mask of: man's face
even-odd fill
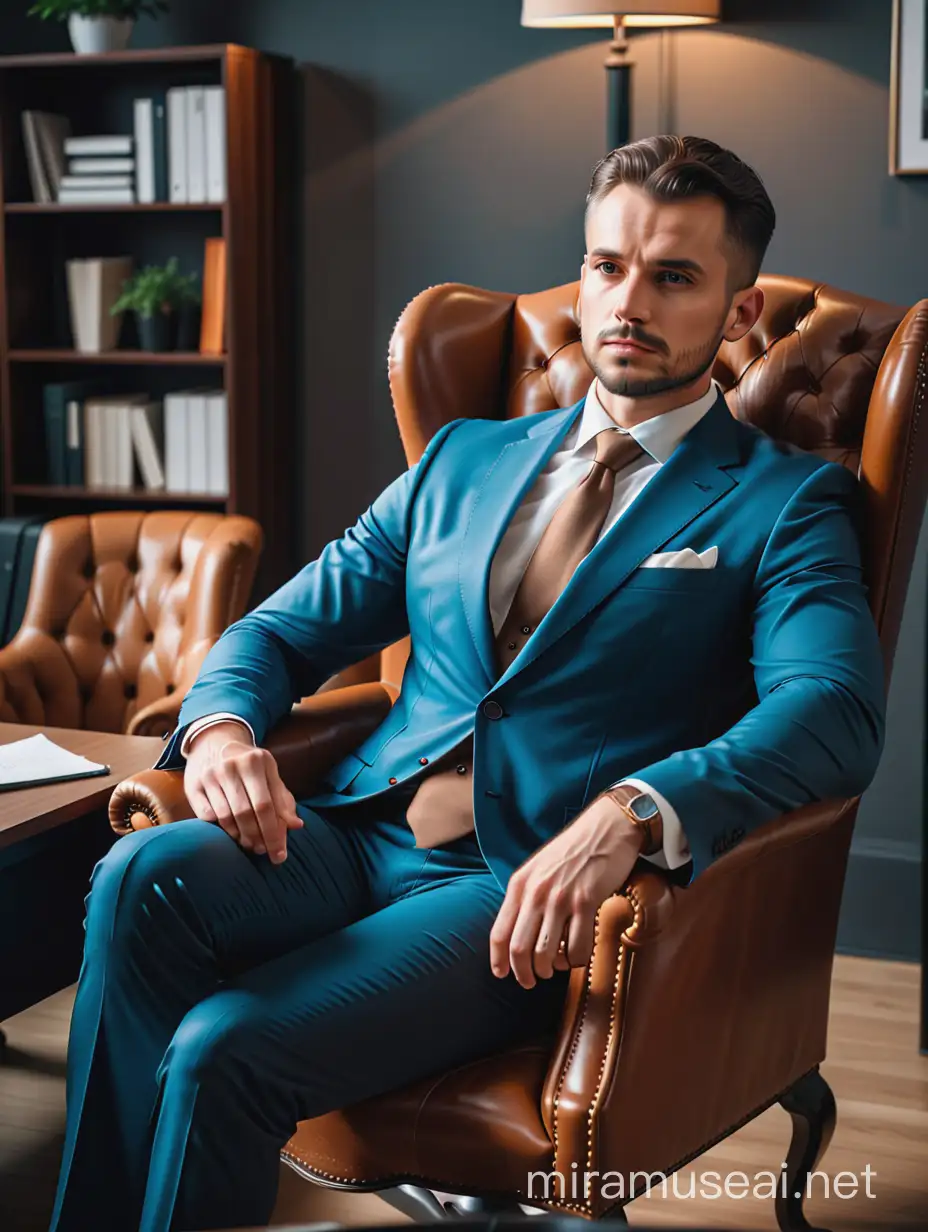
[[[725,333],[739,318],[738,305],[750,292],[729,293],[731,251],[725,236],[725,209],[719,200],[706,196],[673,203],[659,203],[637,186],[620,185],[589,210],[586,226],[587,253],[581,273],[580,312],[583,353],[598,379],[610,393],[632,398],[650,397],[694,384],[711,366]]]

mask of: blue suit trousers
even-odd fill
[[[51,1232],[175,1232],[268,1223],[276,1201],[280,1151],[301,1121],[401,1086],[555,1028],[566,990],[565,972],[528,990],[490,972],[488,937],[504,896],[472,835],[434,849],[416,849],[399,800],[387,798],[331,810],[298,807],[305,826],[289,835],[288,858],[281,866],[244,851],[219,828],[194,819],[122,837],[94,870],[87,902],[86,939],[69,1040],[66,1136]]]

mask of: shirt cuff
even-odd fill
[[[255,741],[254,730],[248,722],[239,716],[228,712],[218,712],[211,715],[206,716],[191,723],[186,734],[180,750],[182,757],[186,758],[193,741],[197,734],[212,725],[225,721],[234,721],[248,729],[253,745]]]
[[[651,796],[660,810],[663,830],[663,845],[661,850],[649,856],[642,855],[642,859],[647,859],[663,869],[672,870],[682,866],[692,858],[687,839],[678,815],[676,811],[663,795],[645,781],[634,778],[626,778],[610,786],[630,785]]]

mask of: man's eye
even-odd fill
[[[609,261],[604,261],[599,263],[597,268],[602,272],[608,275],[610,275],[616,272],[618,268],[616,264]]]
[[[671,285],[687,285],[691,281],[677,271],[663,271],[658,275],[658,279],[671,279],[678,280]]]

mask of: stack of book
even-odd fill
[[[135,165],[133,137],[121,135],[67,137],[64,144],[64,152],[69,161],[69,173],[62,178],[57,201],[63,204],[131,204],[135,202]]]
[[[227,394],[223,390],[194,389],[167,394],[162,403],[145,393],[101,394],[93,382],[50,383],[44,387],[44,421],[48,483],[57,486],[83,487],[92,490],[131,490],[137,487],[136,474],[144,489],[222,497],[229,495]]]
[[[199,204],[225,203],[227,196],[227,171],[226,94],[223,86],[193,86],[172,88],[133,99],[133,134],[72,136],[69,118],[37,111],[24,111],[21,119],[33,198],[38,202],[59,202],[63,204],[103,205],[165,202]]]

